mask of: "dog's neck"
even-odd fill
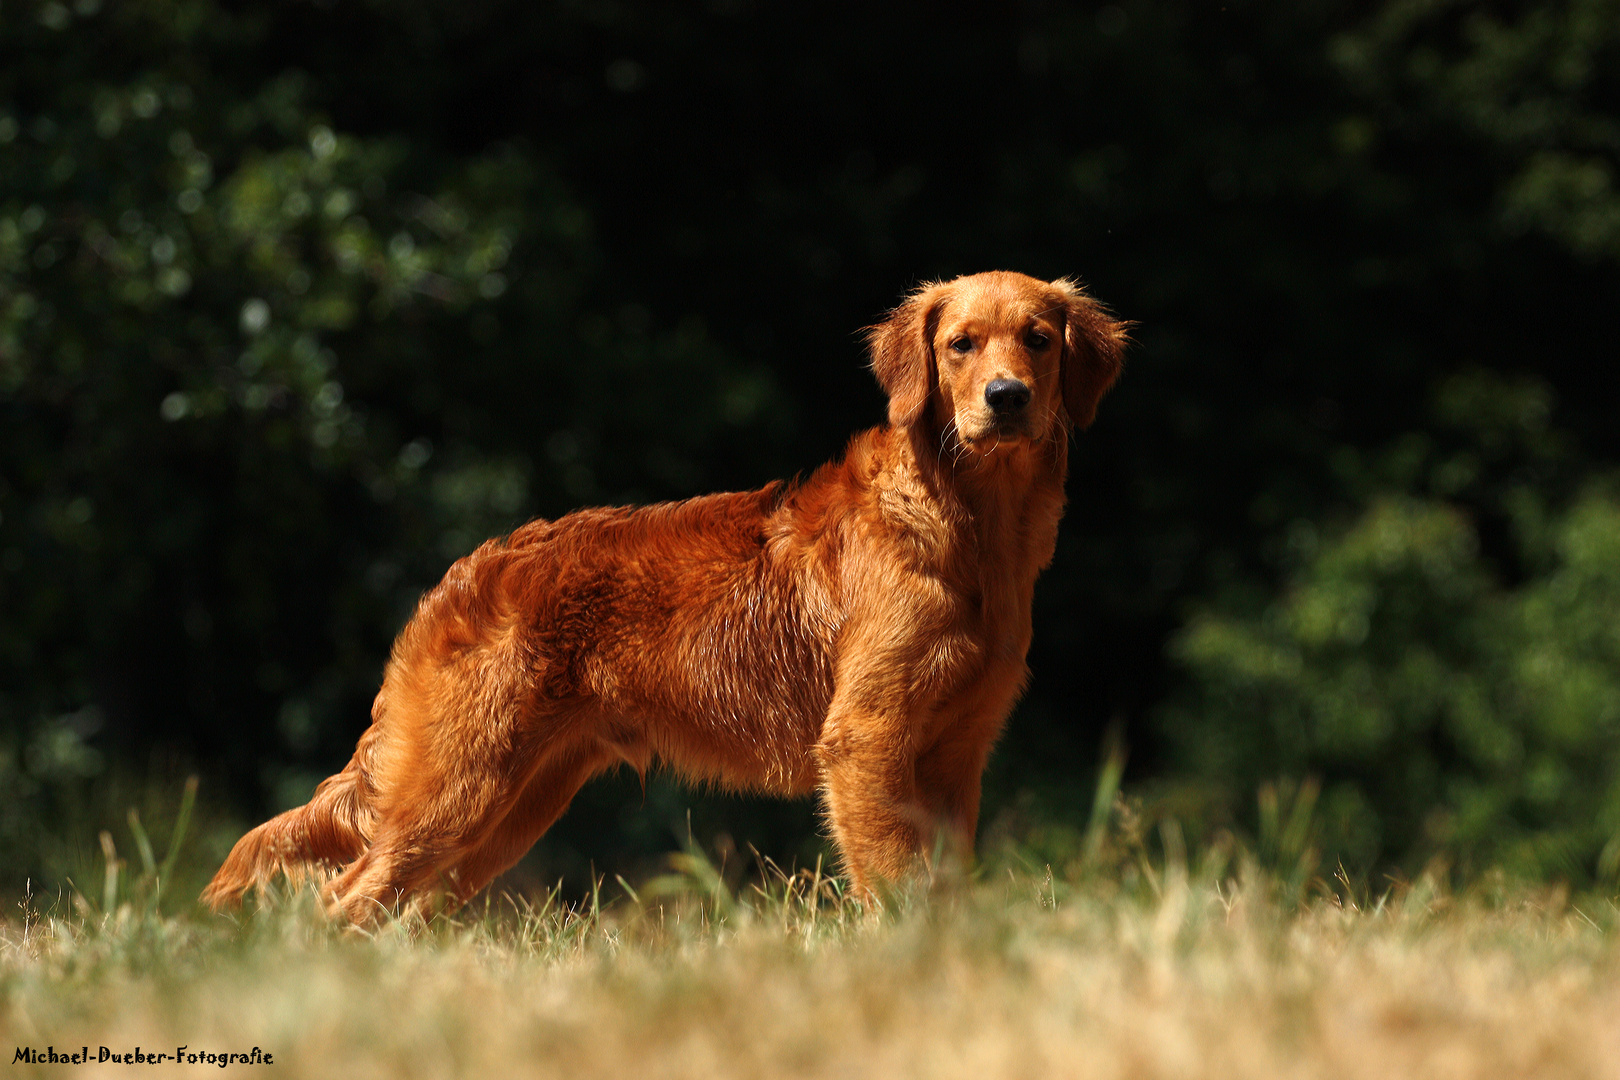
[[[1064,487],[1067,471],[1067,435],[1059,434],[1056,438],[1001,447],[989,453],[975,452],[921,424],[893,432],[895,449],[908,460],[904,462],[939,508],[939,519],[957,533],[954,547],[967,550],[979,566],[1018,565],[1042,569],[1050,560],[1065,499]],[[1033,560],[1022,555],[1032,549],[1038,549]]]
[[[1062,491],[1067,472],[1067,436],[1062,434],[1046,440],[1023,440],[985,452],[959,444],[954,434],[941,435],[930,427],[919,423],[904,430],[903,446],[919,478],[948,503],[956,503],[970,517],[990,527],[1021,519],[1032,508],[1029,501]]]

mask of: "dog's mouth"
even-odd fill
[[[1034,441],[1036,437],[1027,421],[1009,419],[1000,421],[993,420],[970,435],[964,431],[961,437],[963,442],[978,453],[990,453],[1004,447],[1011,447]]]

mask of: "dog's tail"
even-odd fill
[[[237,905],[248,889],[265,887],[279,872],[295,885],[309,878],[322,879],[359,856],[368,844],[372,815],[369,786],[358,753],[344,770],[320,783],[309,803],[281,814],[240,838],[201,896],[202,903],[215,910]]]

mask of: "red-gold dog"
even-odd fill
[[[1026,680],[1034,580],[1052,558],[1062,508],[1070,426],[1086,426],[1119,372],[1126,328],[1073,284],[996,271],[923,286],[869,332],[873,370],[889,397],[888,424],[855,436],[844,457],[799,483],[639,508],[594,509],[530,523],[462,558],[424,599],[396,641],[366,730],[349,765],[320,785],[308,805],[284,813],[240,839],[202,897],[217,909],[279,873],[321,875],[332,910],[362,924],[441,889],[464,902],[517,860],[562,813],[587,779],[622,762],[643,773],[657,759],[683,775],[736,788],[797,797],[817,790],[856,895],[905,875],[939,835],[971,851],[985,760]]]

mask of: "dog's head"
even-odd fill
[[[958,442],[967,449],[989,453],[1000,447],[1053,437],[1066,431],[1071,424],[1086,427],[1092,422],[1099,401],[1118,377],[1128,324],[1115,320],[1071,280],[1045,282],[1014,272],[989,272],[923,285],[868,333],[874,373],[889,396],[889,421],[895,428],[924,424],[953,428]]]

